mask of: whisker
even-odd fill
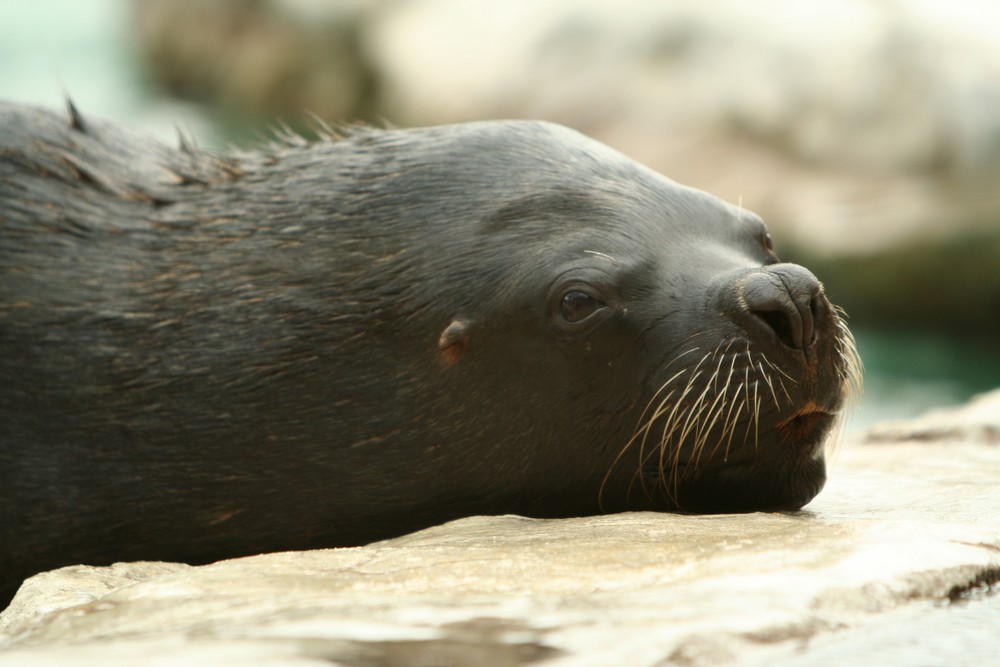
[[[773,398],[774,404],[776,410],[780,411],[781,408],[774,389],[773,383],[769,375],[765,372],[762,364],[759,364],[760,376],[767,384],[769,388]]]
[[[718,404],[718,409],[713,412],[711,418],[710,422],[704,431],[705,441],[721,417],[728,403],[730,412],[723,421],[723,429],[718,440],[712,450],[709,454],[708,459],[713,460],[726,434],[726,425],[728,421],[728,417],[732,410],[733,401],[728,400],[728,392],[733,378],[735,362],[735,356],[734,356],[722,390],[718,393],[715,403]],[[724,462],[728,460],[728,450],[723,457]]]
[[[621,449],[612,462],[599,487],[598,498],[599,507],[603,507],[603,495],[610,477],[627,452],[635,442],[642,434],[644,443],[653,424],[660,415],[660,411],[666,404],[670,394],[661,399],[654,412],[653,416],[646,420],[646,416],[653,405],[670,384],[687,372],[685,368],[673,375],[658,388],[643,410],[638,421],[639,425],[630,438]],[[665,370],[685,356],[697,351],[700,347],[696,346],[686,350],[672,358],[664,367]],[[631,490],[633,484],[630,483],[627,493]],[[640,460],[642,455],[640,450]]]
[[[788,400],[790,406],[795,404],[791,397],[782,379],[779,377],[775,379],[777,379],[782,389],[784,394]]]
[[[759,382],[754,384],[754,393],[755,401],[753,413],[754,421],[754,450],[756,454],[759,450],[758,442],[759,438],[759,424],[760,404],[760,400],[758,393]]]
[[[791,382],[796,385],[799,385],[798,381],[793,378],[787,374],[784,370],[777,366],[772,366],[776,371],[782,375]]]
[[[740,414],[742,414],[743,408],[747,405],[745,401],[742,401],[733,416],[733,419],[729,431],[729,435],[724,453],[724,460],[728,460],[730,450],[733,436],[735,433],[738,423]]]

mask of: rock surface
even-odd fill
[[[71,567],[32,577],[0,618],[0,665],[322,665],[631,665],[818,664],[846,638],[862,636],[862,655],[875,659],[862,632],[874,627],[902,633],[909,645],[928,641],[927,628],[946,627],[950,619],[967,620],[970,610],[994,625],[1000,620],[1000,605],[976,608],[953,604],[971,592],[986,590],[1000,578],[1000,450],[994,435],[1000,423],[1000,390],[967,408],[891,429],[893,445],[845,444],[836,458],[828,488],[801,513],[695,516],[641,513],[563,520],[536,520],[513,516],[469,518],[360,548],[262,555],[199,567],[157,563],[120,564],[110,568]],[[974,642],[951,645],[951,656],[996,655],[1000,640],[986,630]]]

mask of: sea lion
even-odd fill
[[[366,543],[466,515],[505,513],[555,517],[639,509],[704,512],[798,509],[819,492],[825,480],[824,443],[860,374],[851,336],[817,279],[803,267],[779,262],[762,219],[703,192],[682,186],[567,128],[544,122],[483,122],[408,130],[352,128],[308,141],[285,131],[265,149],[218,155],[182,143],[173,149],[143,134],[79,114],[4,104],[0,109],[0,583],[5,598],[31,573],[67,564],[149,559],[198,563],[259,552]]]

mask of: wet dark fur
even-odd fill
[[[824,477],[820,448],[829,423],[792,430],[786,424],[806,404],[831,417],[841,410],[847,369],[843,328],[824,297],[816,308],[817,340],[806,354],[786,352],[767,326],[756,330],[738,315],[732,280],[777,262],[764,246],[761,221],[700,192],[677,185],[566,129],[541,123],[487,123],[404,131],[350,130],[345,138],[309,143],[291,135],[266,151],[215,156],[184,145],[174,150],[145,135],[78,114],[0,104],[0,606],[26,575],[62,565],[144,559],[197,562],[266,551],[365,543],[468,514],[513,512],[536,516],[562,516],[628,509],[741,510],[800,507],[820,490]],[[761,354],[790,377],[788,403],[744,408],[722,429],[703,414],[704,444],[672,443],[665,433],[636,440],[669,377],[683,367],[697,395],[709,392],[693,363],[727,344],[749,361],[725,360],[732,388],[719,389],[720,361],[713,391],[733,413],[741,394],[735,376],[751,378]],[[604,306],[582,325],[563,318],[560,299],[575,285]]]

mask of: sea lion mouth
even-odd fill
[[[788,415],[748,436],[743,444],[728,451],[700,452],[696,449],[688,456],[675,456],[668,466],[659,461],[646,461],[640,468],[638,485],[648,500],[664,502],[671,510],[689,513],[795,510],[807,503],[822,489],[825,481],[825,450],[828,439],[838,426],[839,414],[808,400]]]
[[[781,443],[794,447],[800,451],[807,449],[811,450],[814,454],[819,452],[827,436],[832,429],[838,417],[835,413],[824,410],[812,402],[808,402],[804,407],[776,425],[774,429]]]
[[[632,434],[610,468],[627,458],[633,460],[632,477],[625,482],[625,505],[688,512],[714,512],[797,509],[813,498],[824,486],[827,443],[835,443],[844,415],[861,393],[861,365],[854,342],[839,316],[826,332],[821,366],[797,373],[795,366],[766,353],[748,342],[723,341],[706,350],[693,339],[690,350],[676,356],[679,367],[655,389]]]
[[[812,402],[769,429],[775,435],[769,438],[765,437],[766,431],[761,432],[757,448],[749,451],[734,452],[720,460],[708,460],[677,458],[673,463],[673,472],[677,480],[683,480],[687,475],[698,474],[699,470],[717,467],[737,468],[743,466],[752,466],[760,464],[760,448],[765,442],[778,443],[778,451],[785,452],[787,460],[800,457],[815,458],[822,456],[824,445],[836,425],[839,415],[819,408]],[[647,462],[642,473],[651,478],[662,475],[663,471],[654,462]]]
[[[639,484],[648,499],[658,498],[674,511],[698,513],[762,511],[790,511],[798,509],[811,500],[822,488],[825,482],[825,453],[827,440],[836,428],[839,416],[810,402],[780,421],[762,430],[753,437],[751,446],[735,449],[729,455],[675,459],[668,471],[659,466],[647,464],[642,467]]]

